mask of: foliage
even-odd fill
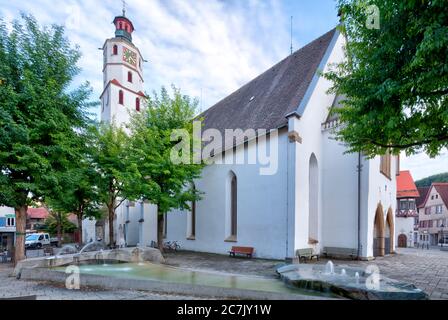
[[[444,182],[448,183],[448,172],[444,172],[446,173],[442,173],[430,176],[419,180],[415,182],[417,187],[428,187],[432,185],[432,183],[436,183],[436,182],[440,183],[444,183]]]
[[[62,214],[61,217],[61,234],[68,233],[72,233],[76,231],[77,229],[76,225],[74,223],[70,222],[68,218],[68,214]],[[52,235],[57,235],[58,223],[58,218],[53,215],[50,215],[45,221],[46,231]]]
[[[333,81],[334,86],[331,90],[343,97],[342,108],[337,110],[344,125],[338,133],[339,138],[345,141],[352,152],[362,151],[369,156],[383,154],[390,147],[395,155],[404,149],[408,155],[423,151],[433,157],[439,154],[448,144],[448,15],[446,0],[370,0],[338,0],[338,5],[343,18],[341,29],[348,42],[346,49],[347,59],[325,74],[326,78]],[[367,5],[376,5],[379,9],[380,29],[366,28],[366,21],[369,17]]]

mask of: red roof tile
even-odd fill
[[[433,185],[439,194],[443,201],[446,207],[448,208],[448,183],[433,183]]]
[[[411,175],[410,171],[400,171],[399,175],[397,177],[397,198],[418,198],[420,195],[418,190]]]
[[[428,193],[431,188],[432,187],[418,187],[418,190],[420,194],[420,196],[416,201],[416,206],[419,208],[423,207],[424,204]]]
[[[33,219],[45,219],[49,216],[49,212],[44,208],[28,208],[27,214],[28,218]]]

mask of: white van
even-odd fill
[[[50,239],[50,235],[47,233],[34,233],[26,236],[25,243],[25,248],[28,249],[39,249],[45,246],[49,246],[51,243]]]

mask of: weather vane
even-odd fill
[[[126,14],[126,4],[127,4],[125,0],[122,0],[123,7],[122,12],[123,12],[123,16],[127,15]]]

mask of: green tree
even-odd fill
[[[433,184],[431,183],[444,183],[448,182],[448,172],[444,172],[446,173],[442,173],[430,176],[417,181],[415,183],[417,187],[429,187]]]
[[[60,188],[57,176],[59,172],[63,172],[72,162],[76,162],[77,157],[72,151],[72,144],[77,142],[78,129],[85,126],[87,119],[87,110],[91,105],[88,100],[91,91],[87,83],[75,90],[69,91],[73,79],[79,72],[77,65],[80,55],[79,48],[73,48],[64,36],[64,28],[55,26],[41,28],[33,17],[23,15],[20,20],[14,22],[10,33],[4,22],[0,21],[0,78],[4,80],[0,86],[0,205],[15,207],[17,231],[16,235],[15,258],[16,263],[24,258],[24,241],[27,206],[35,200],[39,200]]]
[[[58,239],[58,244],[60,247],[62,240],[64,233],[71,233],[76,231],[76,225],[69,221],[68,216],[69,214],[61,212],[55,211],[50,211],[49,217],[45,221],[46,231],[52,235],[57,235]]]
[[[324,76],[334,82],[333,92],[343,96],[342,107],[338,112],[341,120],[344,124],[337,135],[349,145],[350,151],[356,152],[361,151],[371,156],[384,154],[388,148],[395,154],[404,149],[408,155],[423,151],[433,157],[439,154],[443,148],[448,147],[448,15],[446,0],[338,0],[338,6],[342,15],[341,29],[347,40],[346,53],[347,59]],[[379,29],[367,27],[366,21],[372,18],[379,22]],[[377,5],[379,15],[375,17],[375,11],[368,5]]]
[[[101,203],[105,205],[108,211],[109,233],[109,242],[111,247],[115,246],[114,228],[115,210],[126,200],[134,201],[137,197],[137,189],[140,178],[137,168],[137,164],[131,156],[130,145],[130,139],[122,127],[117,126],[114,121],[111,123],[101,123],[95,133],[95,137],[93,141],[94,152],[92,154],[92,160],[96,173],[96,182]]]
[[[75,152],[79,157],[77,162],[72,164],[67,170],[59,174],[58,177],[60,188],[58,193],[52,193],[46,200],[50,207],[59,212],[68,214],[73,212],[77,217],[78,223],[79,243],[81,246],[83,242],[82,236],[83,234],[82,221],[87,218],[99,218],[101,214],[100,211],[100,197],[97,185],[97,172],[95,169],[92,156],[95,150],[91,142],[95,140],[91,132],[93,130],[86,130],[81,134],[77,148]]]
[[[180,157],[185,156],[192,162],[193,123],[192,122],[197,105],[197,101],[193,101],[187,96],[181,95],[180,91],[173,87],[173,93],[172,98],[165,88],[162,88],[160,95],[154,94],[153,98],[148,99],[147,107],[142,113],[137,113],[132,117],[131,124],[132,155],[138,166],[140,181],[138,185],[139,198],[147,200],[158,207],[158,246],[163,252],[163,227],[165,214],[174,209],[191,210],[191,202],[200,199],[201,192],[192,187],[195,179],[199,178],[203,168],[203,164],[177,164],[172,161],[172,153],[182,136],[173,136],[174,130],[182,130],[187,134],[183,138],[189,141],[188,150],[186,155],[179,154]]]

